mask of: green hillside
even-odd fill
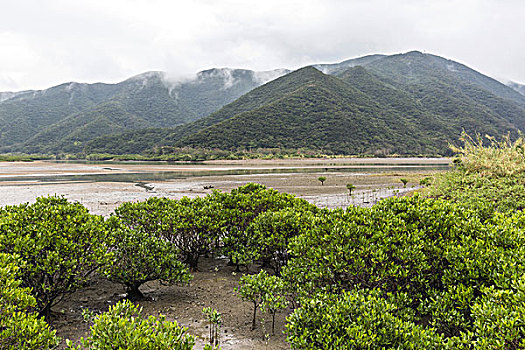
[[[0,151],[59,153],[109,153],[113,154],[170,152],[169,148],[219,149],[225,151],[248,151],[263,148],[320,152],[332,154],[447,154],[449,143],[456,143],[462,131],[499,136],[509,133],[513,137],[525,129],[525,97],[514,89],[459,63],[437,56],[414,51],[396,55],[370,55],[333,64],[321,64],[301,69],[272,80],[287,71],[256,72],[223,68],[206,70],[191,79],[172,81],[160,72],[150,72],[129,79],[119,84],[68,84],[43,91],[0,94]]]
[[[191,78],[181,79],[170,79],[164,72],[148,72],[131,78],[117,84],[83,84],[73,83],[63,84],[46,90],[0,94],[0,151],[45,152],[80,152],[85,142],[108,133],[118,133],[143,128],[165,128],[183,124],[199,119],[213,112],[269,79],[285,74],[285,69],[265,72],[223,68],[204,71]]]
[[[115,133],[94,138],[88,142],[86,142],[82,150],[86,154],[100,153],[119,154],[139,154],[151,149],[159,145],[164,144],[164,140],[175,132],[175,129],[163,128],[150,128],[146,129],[142,129],[129,131],[122,133]]]
[[[175,146],[203,147],[233,150],[255,148],[273,148],[319,150],[326,153],[347,154],[436,153],[446,140],[444,131],[440,140],[431,140],[429,135],[425,135],[414,121],[394,109],[387,109],[368,95],[352,87],[341,80],[324,74],[311,67],[306,67],[251,92],[260,96],[267,92],[272,95],[272,87],[283,85],[288,88],[286,93],[279,94],[280,98],[258,106],[251,110],[233,114],[231,104],[214,114],[214,118],[221,116],[222,121],[189,136],[183,137]],[[230,114],[235,116],[227,118]]]
[[[3,123],[0,133],[0,147],[13,145],[27,140],[36,134],[42,129],[62,120],[72,114],[77,113],[82,110],[90,108],[103,101],[106,96],[111,96],[115,93],[118,87],[104,84],[95,84],[88,86],[84,84],[67,83],[46,90],[38,91],[31,91],[16,95],[12,98],[5,100],[0,103],[0,119]]]
[[[266,148],[298,149],[311,150],[337,154],[444,154],[448,152],[448,144],[457,142],[462,131],[493,135],[500,135],[510,132],[515,136],[524,127],[525,109],[518,103],[495,95],[463,77],[448,74],[448,67],[443,71],[433,56],[410,53],[399,57],[376,57],[365,66],[355,66],[335,76],[328,76],[311,67],[304,68],[256,89],[208,117],[180,128],[165,143],[180,147],[211,148],[230,150]],[[385,59],[385,65],[379,65]]]
[[[84,143],[101,135],[119,133],[129,129],[136,129],[148,127],[149,123],[145,120],[126,112],[120,103],[113,101],[109,101],[85,112],[78,113],[67,118],[47,129],[39,133],[25,143],[24,148],[28,153],[54,153],[58,152],[77,153],[83,151]]]

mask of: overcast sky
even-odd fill
[[[42,89],[68,81],[89,82],[116,82],[149,70],[164,70],[175,76],[186,76],[201,70],[214,67],[225,67],[267,70],[283,67],[293,69],[313,63],[328,63],[373,53],[396,53],[419,50],[453,59],[500,80],[507,79],[525,83],[525,0],[346,0],[199,0],[191,1],[165,0],[0,0],[0,91],[14,91],[26,89]]]

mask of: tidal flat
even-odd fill
[[[447,158],[328,158],[321,159],[227,160],[192,163],[166,162],[111,162],[48,161],[0,163],[0,206],[32,202],[39,196],[58,195],[83,204],[94,214],[109,215],[120,203],[128,201],[141,201],[153,196],[160,196],[175,199],[205,195],[213,190],[229,191],[250,182],[256,182],[283,192],[291,193],[321,207],[333,208],[354,205],[369,206],[382,198],[405,193],[418,188],[420,180],[434,173],[447,170],[452,162]],[[356,187],[350,196],[346,187],[349,183]],[[407,187],[402,186],[401,177],[408,180]],[[317,179],[322,176],[326,178],[323,184]]]

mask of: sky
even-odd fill
[[[332,63],[373,53],[393,54],[417,50],[453,59],[499,80],[510,80],[525,83],[525,0],[228,0],[4,0],[0,0],[0,91],[16,91],[30,89],[42,89],[70,81],[114,83],[143,72],[154,70],[166,71],[172,78],[186,77],[204,69],[225,67],[264,70],[279,68],[296,69],[313,63]]]

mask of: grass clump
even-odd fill
[[[525,142],[522,136],[514,141],[511,140],[510,135],[505,136],[500,141],[488,135],[484,137],[489,141],[489,145],[484,144],[484,138],[478,134],[474,138],[463,132],[460,139],[463,143],[463,147],[449,147],[458,154],[455,162],[461,169],[468,173],[475,173],[482,176],[503,177],[522,175],[525,171]]]
[[[500,212],[508,213],[525,208],[525,141],[522,136],[513,141],[507,136],[499,140],[489,136],[483,138],[479,135],[472,137],[463,132],[461,139],[463,146],[450,148],[458,154],[454,160],[455,168],[451,171],[436,175],[433,182],[433,186],[428,191],[428,196],[441,198],[464,204],[468,207],[490,207]],[[488,143],[483,141],[488,139]]]

